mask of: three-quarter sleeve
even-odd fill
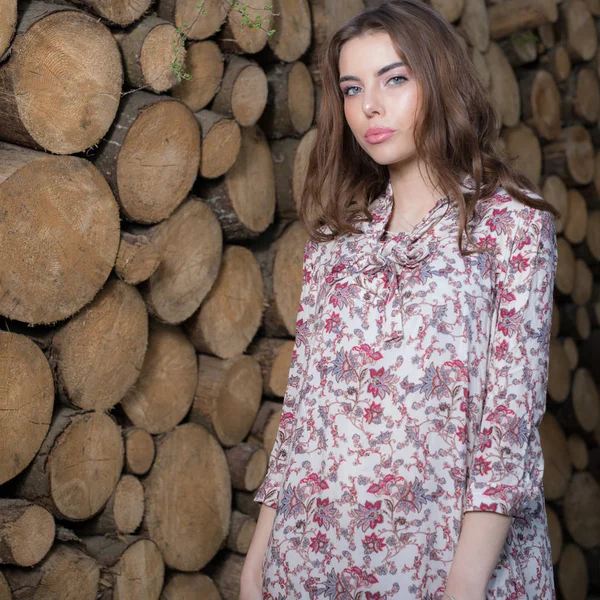
[[[309,333],[315,305],[317,279],[315,269],[316,255],[321,245],[310,238],[305,245],[303,257],[303,270],[302,287],[295,328],[295,342],[290,365],[286,390],[284,397],[281,418],[274,445],[270,454],[267,472],[255,495],[254,500],[273,508],[277,507],[278,496],[287,464],[297,420],[297,407],[307,365],[309,346]]]
[[[519,212],[519,221],[510,237],[509,249],[497,263],[497,287],[491,324],[492,330],[488,352],[486,385],[481,420],[477,429],[469,470],[464,511],[490,511],[512,516],[518,515],[532,503],[544,500],[542,479],[544,464],[538,428],[546,408],[546,398],[554,281],[558,258],[553,214],[546,211],[531,209]]]

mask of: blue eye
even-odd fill
[[[403,76],[393,76],[395,77],[391,77],[388,81],[388,83],[393,80],[396,79],[407,80],[407,78]]]
[[[352,93],[348,93],[351,91],[349,90],[357,89],[361,89],[357,86],[349,86],[343,90],[343,95],[348,96],[353,96],[357,94]],[[393,76],[385,83],[389,83],[394,80],[398,80],[407,81],[407,78],[404,76]]]

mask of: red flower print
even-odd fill
[[[385,594],[381,596],[380,592],[370,593],[372,592],[367,591],[366,594],[366,600],[387,600],[387,594]]]
[[[510,258],[510,263],[512,267],[517,269],[520,272],[525,272],[529,267],[529,260],[520,253]]]
[[[500,317],[498,321],[498,329],[501,330],[504,335],[511,337],[516,329],[516,324],[518,320],[519,315],[515,313],[515,308],[512,308],[509,310],[502,308],[500,311]]]
[[[330,317],[326,319],[324,329],[329,333],[331,333],[335,326],[339,324],[341,321],[339,313],[333,312],[332,313]]]
[[[486,448],[491,447],[491,443],[492,427],[486,428],[481,431],[479,441],[479,448],[481,452]]]
[[[489,504],[481,503],[478,507],[483,511],[497,511],[498,507],[498,503],[493,503]]]
[[[316,536],[311,539],[310,548],[316,553],[320,552],[324,552],[326,547],[328,543],[328,539],[326,535],[322,532],[318,532]]]
[[[383,413],[383,410],[381,404],[376,404],[375,402],[371,402],[369,408],[365,408],[364,417],[367,423],[371,424],[374,420],[378,424],[381,420],[380,418]]]
[[[490,462],[486,460],[481,457],[476,457],[475,462],[473,468],[473,472],[479,475],[484,475],[488,473],[491,469]]]
[[[501,343],[497,345],[494,350],[494,358],[497,360],[502,360],[506,357],[509,346],[508,342],[504,338]]]
[[[382,551],[386,545],[382,537],[379,537],[374,533],[363,538],[363,545],[366,551],[370,553],[374,552],[376,553]]]

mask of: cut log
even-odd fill
[[[187,49],[185,69],[192,79],[183,81],[171,89],[171,95],[181,100],[194,112],[200,111],[210,103],[220,86],[224,71],[224,59],[218,46],[213,40],[192,43]]]
[[[592,374],[597,385],[600,385],[600,355],[598,351],[600,347],[600,329],[594,329],[590,334],[589,338],[584,341],[579,345],[580,349],[580,360],[581,366],[586,367]]]
[[[331,35],[340,28],[342,24],[364,9],[364,0],[347,0],[343,2],[336,0],[310,0],[310,13],[312,17],[312,41],[310,28],[304,30],[309,37],[311,51],[309,58],[310,69],[316,84],[321,85],[320,71],[318,62]],[[294,18],[297,13],[303,14],[303,4],[296,0],[292,2],[288,0],[288,2],[279,2],[287,5],[288,18]],[[297,56],[292,59],[283,57],[279,54],[280,59],[289,62],[296,60],[301,56]],[[281,32],[281,37],[285,37],[286,33],[285,27]],[[275,29],[278,23],[277,18],[274,22]],[[294,31],[295,35],[299,35],[300,31]],[[284,12],[282,6],[278,12]],[[277,34],[272,37],[276,38]]]
[[[507,39],[499,42],[500,46],[505,54],[510,64],[514,67],[518,67],[535,61],[538,54],[535,34],[531,31],[526,31],[513,34]]]
[[[266,249],[256,251],[255,255],[261,267],[265,284],[267,306],[264,313],[263,324],[264,333],[268,337],[280,337],[295,336],[299,305],[299,301],[303,278],[303,259],[304,251],[308,238],[308,234],[301,222],[293,222],[277,240]]]
[[[288,136],[298,136],[304,134],[312,125],[315,109],[315,96],[314,87],[309,70],[303,62],[299,61],[292,63],[281,63],[271,66],[266,72],[269,88],[269,93],[266,108],[260,120],[260,126],[269,138],[280,138]]]
[[[586,202],[582,195],[575,189],[569,189],[567,196],[568,204],[567,215],[563,235],[571,244],[580,244],[586,238],[587,222],[587,218],[588,214]]]
[[[589,580],[585,556],[581,549],[576,544],[570,543],[563,549],[557,571],[558,586],[564,600],[586,600],[587,596]]]
[[[583,307],[588,304],[591,296],[593,283],[593,273],[585,262],[578,258],[575,264],[576,272],[575,285],[571,296],[575,304]]]
[[[488,9],[491,39],[496,40],[504,38],[516,31],[533,28],[548,23],[556,22],[558,18],[557,0],[510,0],[502,2],[497,2]]]
[[[589,370],[581,366],[575,373],[572,386],[572,400],[576,418],[581,428],[585,431],[590,432],[594,430],[596,426],[600,421],[600,396],[597,387]]]
[[[519,89],[517,79],[511,66],[508,60],[500,47],[497,43],[492,42],[484,55],[490,72],[490,99],[503,125],[507,127],[512,127],[518,124],[521,111]]]
[[[211,566],[211,575],[223,599],[224,600],[238,600],[240,593],[240,584],[241,572],[245,561],[245,557],[235,552],[229,551],[223,551]]]
[[[120,429],[109,415],[99,412],[83,413],[62,407],[55,416],[49,432],[31,466],[17,485],[17,495],[47,507],[56,517],[76,521],[88,519],[96,514],[110,498],[120,477],[123,464],[123,446]]]
[[[156,8],[158,16],[169,21],[182,30],[183,34],[191,40],[202,40],[211,36],[219,30],[226,19],[234,3],[220,0],[203,0],[200,6],[197,0],[159,0]]]
[[[548,381],[548,394],[554,402],[561,403],[566,400],[570,392],[570,366],[569,361],[562,344],[558,340],[552,339],[550,342],[550,348],[549,352],[551,368],[549,372]]]
[[[283,406],[281,402],[276,402],[267,400],[262,402],[252,428],[251,433],[247,440],[247,443],[256,444],[261,444],[269,455],[274,445],[281,418],[281,415]]]
[[[173,573],[163,590],[160,600],[221,600],[221,597],[216,586],[207,575],[200,573]]]
[[[560,331],[563,336],[569,336],[579,342],[588,338],[591,331],[591,324],[588,311],[586,307],[576,305],[575,303],[565,303],[560,306],[561,320],[561,326]]]
[[[546,508],[548,525],[548,530],[551,547],[552,557],[552,564],[554,565],[558,564],[562,550],[563,540],[562,527],[559,519],[555,511],[551,507],[546,504]]]
[[[590,549],[596,547],[600,544],[600,513],[597,508],[600,504],[600,485],[588,471],[575,473],[571,479],[563,503],[563,511],[566,528],[576,543],[584,549]]]
[[[273,4],[273,15],[270,22],[271,29],[275,29],[275,34],[267,40],[268,47],[277,60],[288,62],[293,62],[299,59],[308,49],[311,44],[312,34],[311,13],[325,28],[325,8],[319,5],[313,0],[309,4],[308,0],[277,0]],[[340,10],[344,10],[346,3],[330,2],[329,18],[341,24],[337,14]],[[353,0],[347,4],[355,4],[357,0]]]
[[[553,76],[546,70],[533,70],[521,75],[519,82],[523,121],[529,126],[534,128],[540,136],[548,140],[557,138],[560,134],[561,124],[560,106],[561,98]]]
[[[148,279],[157,270],[160,260],[160,256],[158,250],[154,244],[144,234],[136,235],[122,230],[118,253],[114,269],[117,276],[127,283],[136,285]]]
[[[167,432],[181,422],[187,413],[193,401],[198,375],[195,351],[191,343],[179,328],[151,321],[147,353],[136,384],[127,394],[121,403],[123,410],[134,425],[141,427],[150,433],[155,434]]]
[[[83,5],[96,15],[100,16],[114,24],[124,27],[140,19],[149,8],[153,0],[119,0],[118,2],[114,0],[75,0],[77,4]]]
[[[0,69],[0,139],[58,154],[70,154],[82,151],[96,144],[108,130],[118,109],[123,79],[123,74],[119,50],[110,30],[96,19],[82,11],[64,6],[56,6],[35,0],[26,4],[20,17],[16,36],[11,49],[11,57]]]
[[[257,489],[267,473],[268,456],[264,448],[260,445],[254,444],[250,444],[242,442],[225,451],[228,462],[232,481],[233,488],[247,491],[251,491]]]
[[[555,229],[557,233],[562,233],[565,224],[568,217],[568,193],[567,188],[562,180],[557,175],[550,175],[545,178],[542,188],[542,197],[556,208],[562,215],[554,221]]]
[[[566,82],[565,89],[562,99],[562,106],[561,110],[562,118],[566,121],[572,122],[583,121],[588,124],[596,124],[600,115],[600,83],[595,70],[585,65],[576,67],[570,75]]]
[[[482,52],[481,52],[474,48],[469,48],[469,54],[470,56],[476,71],[485,89],[489,89],[490,83],[490,72]]]
[[[136,475],[143,475],[147,473],[152,465],[155,455],[155,449],[153,437],[146,430],[136,427],[131,427],[124,430],[123,433],[125,448],[125,470],[129,473]]]
[[[254,518],[254,519],[258,520],[260,512],[261,504],[255,502],[254,499],[256,492],[246,492],[238,490],[234,490],[233,496],[235,509]]]
[[[55,534],[55,524],[54,519],[50,513],[42,507],[19,499],[0,499],[0,564],[11,564],[26,567],[32,566],[41,561],[51,548]]]
[[[58,157],[0,142],[0,205],[4,208],[0,226],[0,315],[31,324],[47,324],[69,317],[90,301],[104,284],[114,264],[119,244],[119,213],[113,195],[101,174],[86,160],[75,157]]]
[[[466,0],[430,0],[431,6],[443,17],[449,22],[453,23],[459,19],[462,14]]]
[[[574,468],[579,471],[582,471],[586,469],[588,465],[588,452],[586,443],[580,435],[572,434],[567,440],[571,462]]]
[[[223,52],[227,54],[255,54],[260,51],[266,46],[268,38],[268,32],[271,28],[272,13],[272,9],[265,9],[258,6],[252,8],[251,16],[253,20],[261,19],[261,27],[255,27],[249,26],[244,21],[241,11],[237,10],[230,10],[225,24],[221,29],[218,39],[218,43]]]
[[[485,0],[465,0],[464,8],[460,21],[459,28],[464,35],[470,46],[483,53],[488,49],[490,41],[490,32],[488,15]]]
[[[136,536],[120,536],[116,537],[94,536],[81,539],[81,544],[84,548],[86,553],[93,557],[102,567],[101,578],[101,587],[98,600],[121,600],[138,598],[145,600],[158,600],[164,581],[165,565],[157,545],[151,540]]]
[[[571,59],[573,62],[588,61],[594,57],[598,46],[598,36],[594,19],[589,9],[583,0],[567,0],[559,4],[560,16],[557,26],[560,37],[563,39]]]
[[[118,403],[137,379],[144,360],[148,339],[148,317],[144,301],[135,287],[115,279],[110,279],[91,303],[76,314],[53,335],[50,353],[50,361],[56,374],[56,383],[59,397],[64,404],[85,409],[108,410]]]
[[[226,542],[226,547],[235,552],[242,554],[246,554],[248,550],[256,529],[256,520],[238,511],[234,510],[232,513],[230,530]]]
[[[190,421],[204,425],[219,441],[224,446],[232,446],[241,442],[249,433],[260,405],[262,388],[262,381],[259,363],[249,355],[239,355],[233,358],[224,360],[201,353],[198,357],[198,377],[194,400],[190,414]]]
[[[144,91],[137,91],[125,96],[121,103],[118,114],[95,159],[95,163],[111,185],[123,213],[129,220],[145,223],[156,223],[167,218],[184,199],[191,188],[197,175],[200,158],[200,132],[193,114],[183,103],[164,95],[157,95]]]
[[[123,475],[119,481],[113,494],[102,511],[92,519],[83,523],[77,527],[77,533],[92,536],[110,534],[133,534],[142,522],[144,510],[144,488],[138,479],[131,475]]]
[[[25,600],[96,600],[96,594],[98,589],[100,573],[99,565],[91,558],[79,550],[65,544],[56,544],[41,563],[33,569],[6,568],[3,572],[12,590],[14,599]]]
[[[277,338],[268,338],[262,337],[254,341],[248,349],[248,353],[256,359],[260,364],[263,381],[263,385],[264,395],[283,398],[286,391],[292,355],[294,348],[294,341]]]
[[[0,22],[0,60],[2,60],[3,56],[10,46],[16,30],[17,20],[17,0],[0,0],[0,13],[4,16]]]
[[[215,212],[222,227],[224,239],[228,241],[243,240],[257,237],[273,222],[276,205],[273,163],[268,143],[264,134],[258,126],[243,127],[241,131],[241,148],[235,163],[221,179],[200,181],[198,185],[198,192]]]
[[[158,268],[139,288],[143,295],[150,313],[163,323],[178,324],[190,317],[198,308],[214,284],[219,272],[222,255],[223,240],[219,222],[207,202],[190,195],[187,200],[165,221],[151,228],[134,228],[134,232],[145,234],[157,248],[161,259]]]
[[[4,576],[0,571],[0,600],[12,600],[12,594],[9,585]]]
[[[558,138],[543,147],[544,171],[557,175],[563,179],[567,185],[582,185],[591,183],[593,179],[595,154],[590,134],[583,126],[575,125],[570,127],[562,128]]]
[[[225,174],[234,164],[238,156],[241,146],[241,129],[236,121],[214,112],[207,110],[202,110],[195,114],[200,127],[202,138],[202,151],[199,172],[202,177],[213,179]]]
[[[540,66],[547,70],[552,74],[556,81],[561,82],[567,79],[571,71],[571,60],[568,51],[564,45],[560,45],[550,50],[547,54],[540,56]]]
[[[43,353],[34,342],[22,335],[0,331],[0,379],[2,383],[0,394],[0,405],[2,409],[2,420],[3,440],[0,446],[0,485],[10,480],[24,470],[37,453],[49,429],[54,405],[54,383],[51,369]]]
[[[509,128],[505,128],[502,133],[502,139],[504,140],[506,150],[510,156],[516,159],[513,163],[518,170],[526,175],[537,185],[539,185],[541,176],[542,164],[542,156],[540,144],[538,138],[532,129],[523,123],[519,123],[516,127]]]
[[[170,89],[178,83],[176,72],[172,65],[177,64],[181,65],[185,64],[185,49],[183,45],[178,43],[178,34],[172,24],[153,15],[148,15],[126,31],[114,33],[122,54],[126,81],[131,87],[140,88],[146,88],[153,92],[159,93]]]
[[[252,252],[245,247],[229,245],[225,247],[220,271],[214,285],[198,310],[185,324],[186,330],[197,351],[206,354],[212,354],[224,359],[233,357],[244,352],[254,337],[261,323],[264,299],[264,287],[260,268]]]
[[[546,23],[541,25],[537,29],[537,34],[542,48],[540,49],[544,52],[553,49],[556,43],[556,38],[553,23]]]
[[[266,106],[268,93],[268,83],[265,73],[260,65],[255,61],[241,56],[229,55],[226,61],[225,71],[220,88],[211,105],[211,111],[227,116],[232,117],[243,127],[248,127],[257,123]]]
[[[568,449],[567,440],[556,418],[550,413],[546,412],[539,427],[540,436],[544,460],[544,466],[543,483],[546,500],[559,500],[564,497],[570,482],[572,470]]]
[[[157,452],[155,462],[149,474],[143,481],[146,494],[146,513],[144,522],[152,539],[158,544],[167,566],[182,571],[196,571],[204,567],[215,555],[226,538],[230,527],[232,492],[227,462],[224,452],[217,441],[204,427],[191,423],[185,423],[157,440]]]

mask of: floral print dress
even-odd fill
[[[552,304],[557,252],[553,215],[518,202],[500,187],[493,197],[479,202],[468,224],[475,243],[492,251],[463,257],[457,249],[458,205],[444,196],[423,218],[412,233],[386,234],[394,200],[389,179],[385,191],[370,204],[373,220],[359,224],[361,234],[345,234],[322,244],[309,239],[304,251],[303,286],[296,327],[296,337],[281,420],[267,473],[254,498],[277,510],[263,565],[263,600],[303,599],[366,600],[441,599],[466,511],[490,511],[512,516],[511,528],[487,589],[488,600],[554,600],[555,592],[542,479],[544,465],[538,430],[545,409]]]

